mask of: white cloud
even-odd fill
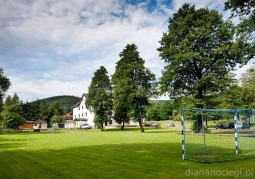
[[[93,0],[74,0],[70,1],[62,0],[25,0],[21,1],[15,0],[11,0],[2,2],[0,9],[0,65],[4,70],[5,74],[11,79],[12,87],[7,93],[12,95],[15,91],[24,100],[34,100],[37,98],[43,98],[55,95],[72,95],[79,96],[84,92],[86,92],[95,71],[101,66],[105,66],[111,76],[114,72],[115,68],[115,64],[119,59],[119,54],[125,47],[129,43],[135,43],[138,47],[141,57],[146,61],[145,65],[159,78],[164,64],[160,59],[157,50],[162,33],[167,31],[168,18],[182,6],[184,1],[175,0],[171,3],[159,0],[151,12],[148,11],[147,6],[152,2],[148,0],[134,5],[126,3],[124,0],[111,0],[107,1]],[[189,0],[189,4],[195,4],[197,8],[208,6],[211,8],[222,8],[223,3],[221,0],[209,1],[210,0],[203,1]]]

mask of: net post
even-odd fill
[[[205,134],[206,130],[205,132],[204,122],[203,118],[202,109],[200,109],[200,113],[202,122],[202,127],[203,137],[204,141],[203,139],[204,145],[204,152],[205,162],[207,162],[207,158],[206,143],[206,135]]]
[[[54,124],[52,124],[52,131],[51,131],[53,135],[54,131]]]
[[[185,133],[184,118],[184,111],[182,108],[181,112],[181,116],[182,130],[182,158],[184,161],[186,156],[185,155]]]
[[[234,118],[234,126],[235,140],[235,146],[236,154],[240,153],[239,152],[238,140],[238,136],[237,121],[237,112],[235,109]]]

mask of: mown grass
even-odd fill
[[[243,171],[244,175],[246,170],[255,170],[254,165],[255,159],[242,160],[208,164],[203,164],[191,161],[182,160],[181,149],[181,135],[176,133],[181,130],[178,128],[167,128],[157,129],[149,127],[145,129],[145,133],[140,133],[139,128],[129,128],[122,131],[118,129],[108,129],[103,132],[97,129],[87,130],[70,130],[70,132],[63,130],[55,131],[53,135],[50,131],[40,132],[36,133],[32,132],[22,133],[8,133],[0,136],[0,179],[7,179],[19,178],[28,179],[66,179],[75,178],[79,179],[88,178],[102,178],[117,179],[128,178],[139,179],[143,178],[160,179],[176,178],[177,179],[189,177],[187,171],[206,170],[212,171],[221,170]],[[205,177],[208,178],[235,178],[235,176],[219,176],[211,175]],[[205,178],[204,176],[193,176],[190,178]],[[247,178],[254,178],[255,172]]]

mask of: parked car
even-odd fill
[[[222,124],[216,124],[215,128],[218,129],[222,129],[223,128]]]
[[[226,123],[222,124],[216,124],[215,128],[218,129],[230,129],[234,128],[234,124],[232,123]]]
[[[151,123],[145,123],[145,126],[151,126]]]
[[[243,122],[237,122],[237,128],[242,129],[243,127]]]
[[[173,123],[169,123],[168,122],[167,127],[175,127],[175,124]]]
[[[250,127],[249,123],[245,122],[237,122],[237,128],[240,129],[250,129]]]
[[[152,128],[153,127],[157,126],[157,124],[155,123],[151,123]]]
[[[80,129],[91,129],[91,126],[87,124],[82,124],[81,126],[80,124]]]
[[[158,125],[155,123],[145,123],[145,126],[149,126],[154,127]]]

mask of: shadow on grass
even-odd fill
[[[155,127],[144,127],[145,134],[146,133],[165,133],[180,132],[181,129],[177,129],[167,128],[156,129]],[[124,130],[119,129],[121,128],[106,129],[103,131],[107,132],[111,132],[124,131],[122,132],[127,131],[125,132],[131,131],[140,132],[140,128],[138,127],[126,127],[128,128],[124,128]]]
[[[177,133],[182,131],[179,130],[174,130],[176,129],[170,130],[164,130],[156,129],[158,130],[148,131],[148,133]]]
[[[0,152],[2,148],[3,149],[16,148],[22,146],[23,143],[28,141],[28,139],[12,139],[4,138],[0,138]]]

